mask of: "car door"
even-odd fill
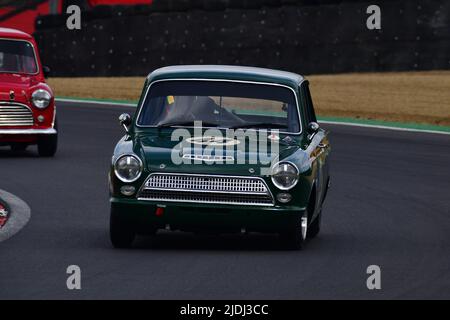
[[[316,192],[315,214],[319,213],[326,193],[329,177],[329,171],[328,156],[330,149],[328,136],[328,132],[322,128],[319,128],[319,130],[313,134],[309,134],[308,138],[310,142],[310,144],[308,148],[312,162],[317,165],[317,169],[315,178]],[[317,122],[317,120],[309,88],[309,81],[304,81],[301,86],[301,90],[305,103],[305,111],[306,123]]]

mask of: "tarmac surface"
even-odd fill
[[[55,158],[39,158],[34,147],[22,153],[13,153],[7,148],[0,148],[0,187],[24,200],[31,209],[31,219],[19,233],[0,243],[0,299],[230,299],[343,299],[450,298],[450,136],[331,125],[323,125],[331,131],[332,155],[332,185],[324,209],[323,228],[319,237],[309,242],[301,252],[281,250],[276,236],[255,234],[246,235],[198,236],[187,233],[161,233],[153,246],[146,237],[139,237],[133,250],[113,250],[109,240],[109,207],[107,175],[114,146],[124,132],[116,119],[124,110],[132,113],[135,109],[115,106],[79,106],[73,103],[59,103],[60,148]],[[82,290],[69,291],[66,286],[68,265],[78,265],[81,269]],[[381,290],[367,290],[367,267],[376,264],[381,268]]]

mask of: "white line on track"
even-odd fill
[[[396,127],[380,125],[376,125],[359,123],[334,121],[319,120],[320,123],[336,125],[349,126],[369,128],[378,129],[398,131],[411,132],[426,133],[437,134],[450,135],[450,132],[433,130],[401,127]],[[108,101],[86,100],[82,100],[61,98],[57,98],[56,101],[59,102],[64,102],[82,104],[86,104],[109,105],[127,107],[132,107],[134,108],[138,105],[134,103],[129,103]]]
[[[14,195],[3,190],[0,190],[0,198],[8,205],[9,209],[9,217],[4,226],[0,230],[0,242],[6,240],[14,235],[22,229],[28,222],[31,216],[31,210],[29,206],[22,200]]]
[[[379,125],[364,124],[348,122],[331,121],[323,120],[324,121],[319,120],[320,123],[336,125],[350,126],[361,127],[379,129],[410,132],[429,133],[437,134],[450,135],[450,132],[433,130],[421,129],[409,128],[395,127]]]
[[[119,106],[128,107],[132,107],[136,108],[137,104],[135,103],[116,102],[112,101],[106,101],[86,100],[68,99],[64,98],[56,98],[56,101],[59,102],[77,103],[80,104],[88,104],[107,105]]]

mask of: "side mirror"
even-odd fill
[[[130,126],[132,122],[131,117],[129,114],[125,113],[119,116],[119,121],[120,125],[124,127],[125,130],[128,134],[129,130],[129,126]]]
[[[309,124],[307,128],[308,132],[308,133],[312,135],[313,134],[317,133],[317,132],[320,128],[319,124],[316,122],[313,122],[309,123]]]
[[[47,66],[43,66],[43,73],[45,78],[48,78],[51,72],[50,68]]]

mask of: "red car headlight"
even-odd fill
[[[32,104],[36,107],[40,109],[44,109],[48,107],[51,101],[52,96],[49,92],[43,89],[39,89],[35,91],[34,91],[31,98]]]

